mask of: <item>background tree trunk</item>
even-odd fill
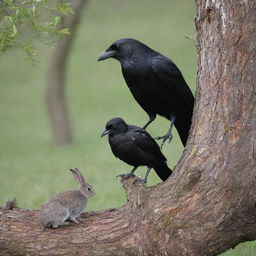
[[[50,121],[52,129],[53,137],[54,142],[58,144],[64,144],[72,142],[72,135],[71,126],[68,114],[67,105],[65,94],[65,83],[66,65],[70,50],[71,50],[71,45],[75,37],[75,32],[81,18],[83,8],[87,0],[71,0],[72,6],[75,14],[71,15],[63,16],[62,28],[70,28],[71,34],[60,39],[56,48],[54,48],[51,58],[50,66],[48,76],[48,85],[46,93],[47,104]]]
[[[255,69],[256,53],[255,49],[256,43],[256,1],[235,0],[197,0],[197,16],[196,21],[199,58],[196,103],[191,134],[185,151],[172,176],[165,182],[149,188],[140,184],[136,178],[127,179],[123,185],[127,191],[128,204],[118,209],[111,209],[101,212],[83,213],[81,223],[54,230],[42,230],[36,217],[37,211],[18,209],[12,210],[0,209],[0,241],[1,255],[50,255],[131,256],[151,255],[158,256],[166,255],[175,256],[211,256],[216,255],[244,241],[256,240],[256,98],[256,74]]]

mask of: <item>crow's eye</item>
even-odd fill
[[[106,129],[107,127],[107,130],[111,130],[112,129],[112,125],[107,125]]]
[[[116,50],[120,49],[120,45],[118,44],[113,44],[111,47],[111,49]]]

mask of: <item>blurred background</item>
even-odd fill
[[[144,125],[148,117],[135,101],[128,89],[122,76],[119,63],[113,59],[98,63],[97,58],[99,54],[117,39],[128,37],[137,39],[172,59],[182,72],[190,88],[195,92],[197,56],[193,39],[195,35],[194,21],[195,11],[194,1],[184,0],[161,1],[149,0],[110,0],[106,1],[94,0],[88,2],[83,9],[80,23],[76,33],[68,59],[66,71],[66,87],[67,105],[71,126],[72,142],[64,145],[57,145],[52,138],[52,131],[48,115],[46,98],[47,78],[49,70],[54,71],[54,66],[50,62],[54,49],[46,46],[38,45],[39,53],[36,59],[36,66],[24,61],[25,54],[18,49],[10,49],[1,56],[0,61],[1,92],[0,97],[0,205],[4,205],[6,200],[16,197],[19,207],[33,209],[38,209],[49,197],[62,190],[77,189],[77,185],[70,174],[69,168],[78,167],[84,174],[87,181],[94,186],[97,195],[89,201],[86,211],[93,211],[120,206],[126,203],[124,191],[116,175],[130,171],[132,168],[114,157],[111,151],[106,137],[100,138],[106,122],[113,117],[119,116],[125,119],[128,123],[140,126]],[[163,151],[168,160],[169,167],[174,168],[182,153],[183,149],[176,131],[171,144],[166,143]],[[165,133],[169,125],[168,121],[159,116],[149,127],[149,131],[154,138]],[[256,248],[255,243],[248,243],[226,253],[224,255],[256,256]],[[153,171],[149,177],[149,186],[156,184],[160,181]],[[146,169],[142,167],[136,173],[140,176],[144,177]]]

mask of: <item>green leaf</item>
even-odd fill
[[[17,34],[17,29],[15,25],[11,16],[8,17],[10,22],[12,26],[12,34],[11,32],[9,36],[11,37],[15,37]]]
[[[54,24],[56,27],[59,23],[60,25],[61,20],[61,16],[55,16],[54,20]]]
[[[69,29],[68,28],[64,28],[64,29],[59,30],[59,33],[63,35],[69,35],[70,33]]]
[[[70,3],[61,3],[57,4],[57,9],[61,14],[65,15],[70,14],[68,13],[74,14],[74,12],[72,8],[70,7]]]

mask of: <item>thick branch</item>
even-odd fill
[[[60,228],[55,230],[47,229],[43,230],[38,221],[38,211],[31,211],[23,209],[18,209],[10,210],[1,208],[0,213],[0,248],[5,250],[0,252],[2,256],[11,255],[43,255],[116,255],[116,248],[120,248],[119,255],[129,255],[137,251],[136,255],[140,254],[138,250],[145,250],[149,247],[149,242],[146,238],[147,236],[143,230],[142,221],[142,216],[139,215],[138,209],[144,205],[148,189],[143,186],[136,177],[125,182],[125,186],[127,190],[128,201],[127,205],[118,209],[111,209],[101,212],[84,213],[81,217],[80,224],[74,224],[67,228]],[[141,248],[136,247],[138,242]]]
[[[216,255],[216,251],[211,254],[208,249],[225,242],[230,246],[234,246],[242,241],[256,239],[255,207],[252,205],[243,210],[238,207],[234,210],[239,211],[236,216],[235,211],[229,212],[221,208],[229,209],[231,204],[235,205],[228,189],[222,189],[222,193],[215,198],[211,198],[212,194],[206,195],[201,193],[201,170],[194,170],[194,174],[187,175],[185,185],[177,184],[178,172],[173,179],[151,188],[144,187],[136,177],[125,181],[124,186],[127,192],[128,204],[118,209],[111,209],[99,212],[84,213],[79,224],[54,230],[50,229],[42,230],[37,218],[38,211],[31,211],[22,209],[8,210],[0,209],[0,235],[1,255],[46,255],[157,255]],[[225,197],[229,197],[230,205],[224,205]],[[220,238],[218,234],[222,230],[226,231]],[[242,217],[246,217],[246,225]]]

